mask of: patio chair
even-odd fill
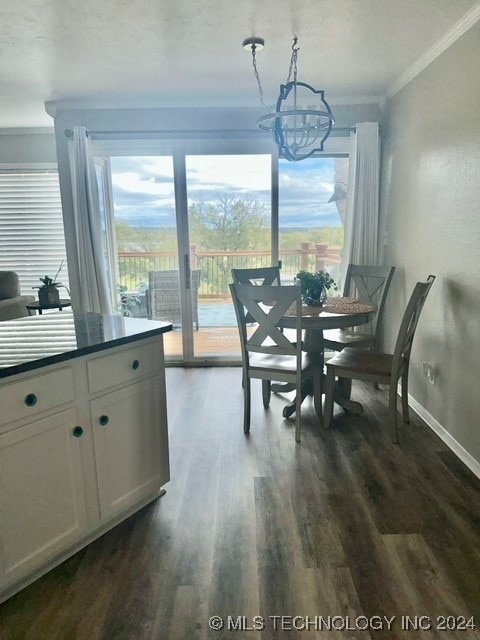
[[[262,394],[264,407],[269,408],[272,380],[294,383],[296,391],[296,416],[295,439],[300,442],[301,416],[301,384],[304,378],[312,377],[314,381],[314,390],[317,403],[321,398],[321,371],[315,358],[301,351],[301,299],[300,288],[296,286],[254,286],[250,284],[231,284],[230,288],[237,317],[242,353],[244,404],[244,432],[248,433],[250,429],[251,405],[250,379],[254,378],[262,380]],[[296,305],[296,342],[292,343],[285,336],[278,325],[291,305]],[[255,328],[248,327],[251,317],[256,324]]]
[[[408,376],[410,357],[413,340],[421,311],[436,276],[430,275],[425,282],[418,282],[415,287],[408,303],[402,319],[397,338],[394,353],[390,354],[356,349],[347,347],[326,363],[327,373],[326,393],[324,413],[324,427],[329,428],[333,412],[335,377],[339,377],[339,385],[345,387],[349,396],[351,381],[354,379],[389,385],[389,424],[391,432],[392,441],[398,444],[397,395],[397,384],[401,378],[402,407],[403,419],[405,423],[409,423],[408,390]]]
[[[152,271],[148,273],[149,281],[149,287],[146,293],[149,319],[167,321],[177,325],[181,324],[182,319],[181,312],[180,293],[179,270],[165,270],[163,271]],[[197,330],[199,329],[198,310],[198,297],[201,269],[195,269],[191,271],[190,288],[192,299],[192,318]]]
[[[340,351],[346,347],[367,348],[376,350],[378,346],[378,331],[383,315],[386,298],[395,269],[396,267],[368,266],[349,264],[347,270],[343,295],[347,297],[357,296],[362,303],[377,306],[377,312],[371,322],[356,331],[352,328],[326,330],[324,333],[325,349]]]

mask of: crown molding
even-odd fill
[[[39,135],[52,135],[54,132],[54,127],[52,126],[50,127],[26,127],[4,128],[0,128],[0,136],[4,136],[13,135],[17,136],[20,135],[30,135],[34,134]]]
[[[409,83],[474,25],[480,18],[480,2],[478,2],[456,23],[408,69],[393,83],[387,93],[387,97],[391,98]]]

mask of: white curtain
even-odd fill
[[[351,144],[345,228],[345,236],[342,271],[345,274],[348,263],[359,264],[373,266],[377,265],[378,256],[379,192],[380,150],[379,124],[374,121],[355,124],[355,132],[351,134]]]
[[[85,127],[75,126],[73,130],[73,151],[71,159],[72,167],[72,183],[78,260],[79,286],[79,299],[75,301],[75,309],[84,312],[88,311],[107,314],[112,313],[103,248],[98,189],[97,185],[93,160],[90,149],[90,144]]]

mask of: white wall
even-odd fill
[[[414,343],[410,385],[411,396],[428,412],[427,417],[450,436],[479,463],[480,459],[480,132],[480,22],[465,34],[392,99],[388,107],[388,125],[383,130],[383,143],[381,211],[382,228],[388,231],[388,244],[385,248],[385,262],[397,266],[389,297],[385,321],[385,347],[392,350],[401,314],[415,282],[431,273],[437,277],[425,306]],[[431,386],[422,374],[422,361],[431,361],[438,371],[435,386]]]
[[[6,129],[0,130],[0,165],[21,164],[50,163],[56,163],[56,155],[54,129]]]

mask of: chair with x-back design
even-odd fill
[[[395,348],[393,354],[348,348],[344,349],[327,362],[327,377],[324,420],[324,426],[328,429],[332,418],[336,376],[341,385],[354,379],[389,385],[389,424],[393,443],[398,441],[397,400],[397,383],[401,378],[402,408],[404,423],[409,423],[408,390],[408,377],[410,357],[413,341],[420,315],[428,294],[435,279],[434,275],[429,275],[425,282],[418,282],[415,287],[405,310],[398,333]]]
[[[240,269],[235,268],[231,270],[232,278],[234,283],[262,285],[280,285],[280,270],[278,266],[272,266],[270,267],[242,268]]]
[[[282,286],[242,284],[230,284],[231,292],[237,318],[241,344],[243,372],[244,406],[244,432],[248,433],[250,429],[251,401],[250,379],[255,378],[262,380],[263,403],[265,408],[269,406],[271,390],[271,380],[295,383],[296,395],[296,422],[295,439],[300,442],[301,416],[301,382],[306,377],[313,377],[315,408],[321,416],[321,371],[315,358],[301,351],[301,297],[300,288],[296,286]],[[279,326],[280,321],[293,304],[296,310],[296,338],[295,343],[290,342]]]
[[[377,306],[377,312],[370,323],[355,330],[351,328],[329,330],[324,332],[324,338],[325,348],[336,351],[340,351],[346,347],[378,349],[378,330],[382,320],[386,298],[395,269],[396,267],[368,266],[349,264],[346,275],[343,296],[348,297],[357,297],[361,303]]]

